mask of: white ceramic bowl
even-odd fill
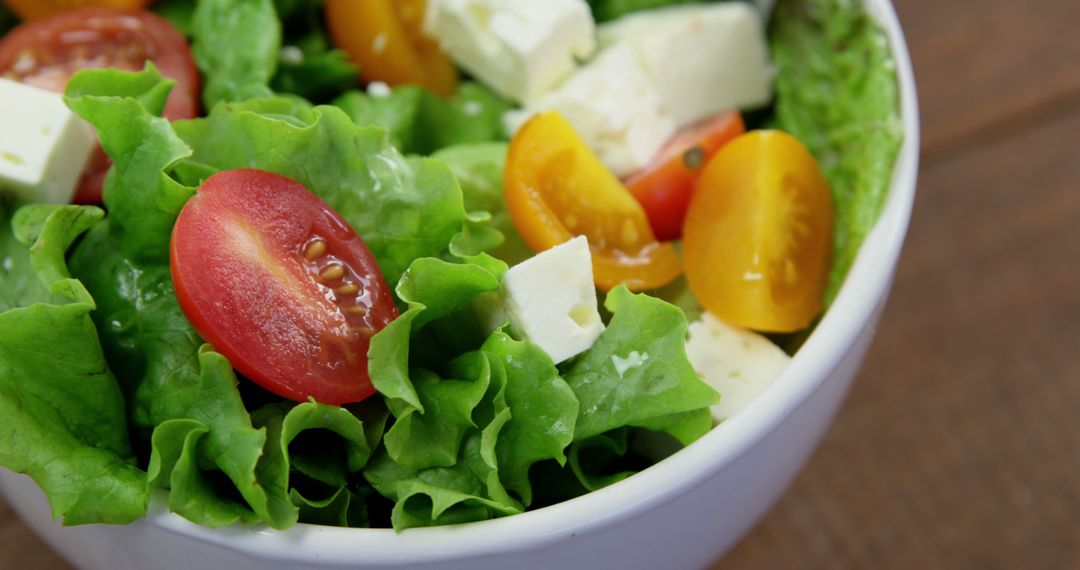
[[[512,517],[465,525],[404,531],[344,529],[302,525],[284,533],[260,528],[204,529],[166,512],[160,496],[154,499],[149,517],[126,527],[107,526],[63,527],[52,521],[47,503],[31,479],[0,470],[0,489],[23,519],[55,550],[80,568],[110,570],[216,568],[230,569],[427,568],[478,570],[504,568],[696,568],[706,566],[729,549],[770,508],[808,458],[834,416],[867,349],[889,290],[913,205],[919,147],[917,99],[909,55],[892,5],[886,0],[865,0],[865,4],[887,31],[897,64],[905,139],[894,172],[889,198],[879,221],[867,239],[835,303],[781,377],[750,406],[684,450],[633,477],[577,499]]]

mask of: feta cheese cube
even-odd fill
[[[425,30],[457,64],[505,97],[520,102],[529,100],[550,89],[574,71],[576,60],[588,58],[595,49],[595,27],[588,4],[583,0],[429,0],[425,21]]]
[[[685,126],[727,109],[754,109],[765,105],[772,99],[772,83],[775,72],[770,62],[763,21],[759,12],[751,5],[739,1],[713,4],[675,6],[632,14],[601,26],[598,31],[601,47],[622,44],[631,45],[640,56],[646,71],[658,90],[663,111],[675,121],[677,127]]]
[[[617,176],[625,176],[648,164],[676,129],[675,121],[663,110],[660,92],[644,67],[638,53],[629,44],[618,44],[605,49],[592,61],[578,71],[555,90],[527,104],[523,111],[511,111],[503,118],[508,131],[513,132],[535,113],[553,109],[559,111],[573,126],[584,141]]]
[[[35,202],[66,203],[72,199],[78,182],[96,143],[96,139],[90,126],[68,109],[59,94],[6,79],[0,78],[0,147],[0,188],[13,192],[23,200]]]
[[[548,353],[556,364],[579,354],[591,347],[604,329],[597,307],[597,298],[593,278],[591,259],[587,238],[579,236],[535,256],[509,269],[504,276],[503,287],[495,311],[488,316],[492,329],[508,320],[512,331],[519,337],[530,340]]]
[[[734,415],[750,403],[767,387],[771,384],[790,362],[790,357],[765,337],[750,331],[724,323],[706,311],[701,318],[689,324],[686,346],[687,355],[693,367],[703,379],[720,393],[721,401],[712,407],[713,416],[722,421]]]

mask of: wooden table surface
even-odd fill
[[[1080,568],[1080,32],[1080,0],[896,0],[912,51],[922,107],[923,151],[917,203],[892,297],[853,393],[815,456],[774,510],[716,568]],[[0,501],[0,569],[60,569],[69,567],[34,537]]]

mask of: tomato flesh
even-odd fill
[[[199,77],[186,40],[167,20],[150,12],[138,10],[125,10],[98,6],[81,9],[19,25],[0,40],[0,76],[57,92],[63,92],[69,78],[80,69],[112,67],[130,71],[141,70],[147,60],[153,61],[163,75],[177,81],[164,107],[164,116],[172,120],[195,118],[199,109]],[[103,180],[111,162],[100,147],[92,157],[80,182],[74,201],[78,203],[100,203]]]
[[[592,256],[594,279],[599,288],[606,291],[622,283],[632,290],[654,289],[673,281],[681,272],[681,265],[673,245],[657,241],[650,228],[644,210],[576,133],[571,125],[556,110],[537,114],[518,130],[511,142],[504,174],[504,193],[508,210],[516,229],[532,250],[539,252],[563,243],[577,235],[587,235]]]
[[[741,114],[734,110],[705,120],[682,130],[673,137],[650,164],[626,179],[626,187],[644,208],[657,239],[664,241],[681,238],[683,223],[695,186],[705,164],[724,144],[746,131]]]
[[[683,254],[688,285],[705,308],[721,320],[750,329],[772,332],[794,332],[809,325],[822,308],[832,247],[834,209],[830,191],[814,157],[795,137],[778,131],[752,131],[733,140],[717,153],[705,167],[689,207],[683,230]]]
[[[296,181],[264,171],[243,169],[221,172],[209,177],[184,207],[173,229],[170,257],[173,283],[182,309],[199,334],[229,359],[239,372],[270,391],[296,401],[314,400],[335,405],[359,401],[375,393],[367,371],[367,353],[371,337],[399,314],[384,279],[367,245],[335,211]]]

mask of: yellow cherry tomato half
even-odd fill
[[[538,252],[554,247],[578,235],[586,235],[590,244],[595,284],[605,291],[623,283],[632,290],[654,289],[673,281],[681,272],[681,263],[673,244],[657,242],[642,207],[581,139],[567,120],[556,111],[548,111],[535,116],[519,129],[511,141],[505,170],[504,191],[508,209],[515,227],[531,249]]]
[[[731,141],[707,163],[689,207],[683,229],[683,251],[686,276],[691,289],[705,308],[721,320],[755,330],[773,332],[791,332],[807,327],[821,310],[832,248],[834,208],[828,186],[815,159],[797,139],[783,132],[763,130],[750,132]]]
[[[150,0],[2,0],[5,5],[22,20],[26,21],[39,19],[80,8],[91,6],[101,6],[126,9],[136,9],[145,8]]]
[[[423,23],[426,6],[425,0],[325,0],[326,20],[335,46],[345,51],[360,68],[360,77],[367,82],[380,81],[392,85],[415,84],[421,85],[442,96],[449,96],[454,93],[457,82],[457,71],[435,42],[423,32]]]

